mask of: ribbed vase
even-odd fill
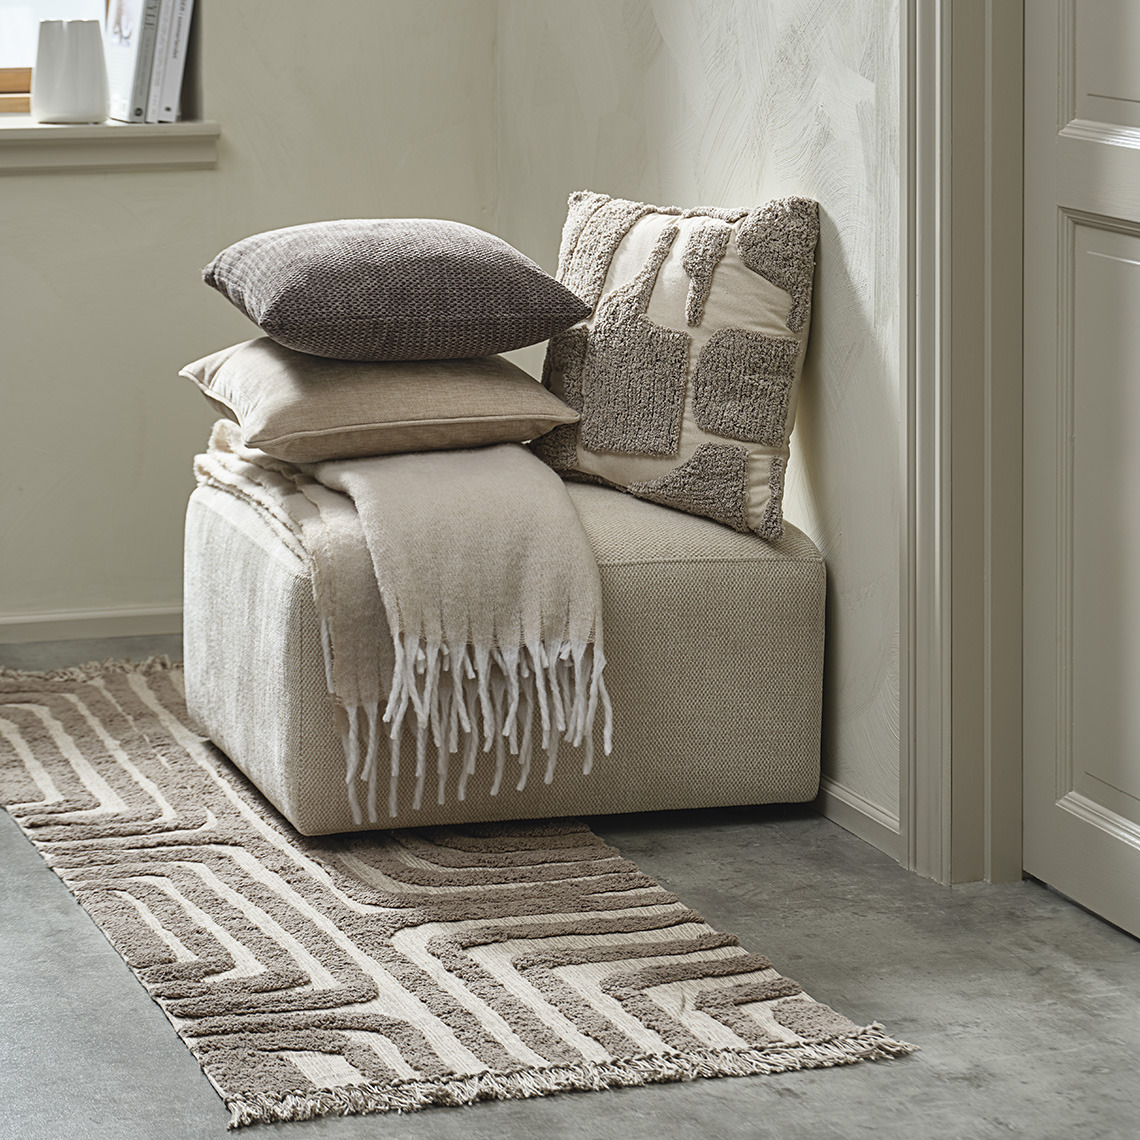
[[[99,20],[40,20],[36,60],[31,84],[31,115],[35,121],[43,123],[86,123],[103,121],[108,115],[108,86],[101,30]]]

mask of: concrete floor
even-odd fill
[[[737,933],[747,948],[764,953],[813,995],[860,1023],[880,1020],[894,1035],[923,1047],[904,1060],[772,1077],[729,1079],[432,1110],[404,1117],[335,1118],[249,1129],[247,1134],[342,1140],[381,1136],[395,1140],[508,1140],[538,1136],[582,1140],[663,1140],[682,1137],[870,1138],[1140,1138],[1140,942],[1033,883],[945,888],[919,878],[812,811],[797,808],[668,813],[595,819],[594,828],[716,926]],[[4,812],[0,814],[0,1138],[16,1140],[183,1140],[223,1136],[228,1114],[163,1015]],[[178,655],[177,638],[144,638],[0,647],[0,664],[39,669],[110,656]]]

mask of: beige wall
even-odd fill
[[[337,5],[336,20],[313,19],[313,4],[285,0],[273,5],[203,3],[203,112],[222,126],[217,169],[206,171],[4,176],[0,182],[0,616],[181,604],[182,521],[193,453],[203,447],[213,415],[177,368],[198,357],[258,331],[200,279],[200,269],[220,248],[254,231],[319,219],[361,216],[441,216],[491,228],[494,214],[494,0],[354,0]]]
[[[555,265],[566,194],[579,187],[673,205],[747,205],[783,194],[805,194],[821,201],[822,224],[813,325],[786,497],[787,516],[810,533],[826,555],[829,574],[829,636],[824,745],[825,773],[890,816],[898,807],[900,417],[898,217],[898,4],[890,0],[504,0],[499,4],[499,226],[501,234],[550,268]],[[532,351],[523,361],[533,369],[541,359]]]

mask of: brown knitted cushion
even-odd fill
[[[590,310],[579,298],[500,238],[460,223],[438,219],[330,220],[252,235],[219,253],[203,272],[204,281],[222,293],[274,340],[296,350],[324,357],[365,361],[467,358],[500,353],[541,341],[583,319]]]

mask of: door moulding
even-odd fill
[[[1021,310],[1023,6],[1001,0],[907,0],[902,6],[902,353],[905,510],[901,528],[900,843],[903,864],[943,883],[1021,878]]]

